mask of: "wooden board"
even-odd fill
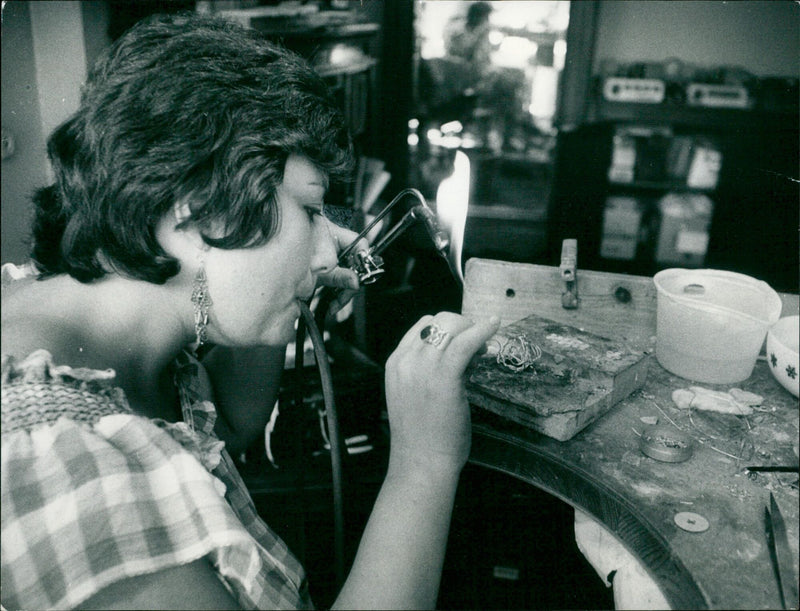
[[[468,372],[467,393],[472,404],[498,414],[561,441],[569,439],[645,383],[649,358],[644,352],[631,348],[624,343],[536,315],[532,315],[500,329],[489,343],[489,352],[473,362]],[[512,349],[521,347],[521,342],[526,342],[532,362],[521,370],[504,364],[504,356]]]

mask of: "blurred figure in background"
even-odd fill
[[[464,60],[468,64],[471,74],[472,86],[476,85],[479,80],[491,69],[491,61],[492,45],[489,38],[490,26],[489,20],[493,9],[488,2],[477,2],[469,5],[466,14],[455,17],[451,20],[444,34],[447,55]]]

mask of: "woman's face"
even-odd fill
[[[210,342],[225,345],[285,345],[294,338],[295,323],[300,314],[297,299],[307,300],[312,294],[319,274],[334,269],[338,261],[337,250],[326,220],[320,214],[328,180],[320,170],[304,157],[292,155],[287,160],[282,184],[278,187],[276,200],[279,208],[279,225],[277,231],[266,244],[258,247],[231,250],[211,249],[206,253],[205,265],[212,305],[210,311],[208,333]]]

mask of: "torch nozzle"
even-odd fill
[[[440,227],[437,218],[428,206],[420,204],[411,209],[413,216],[422,222],[426,229],[437,251],[445,257],[448,253],[450,242],[449,236]]]

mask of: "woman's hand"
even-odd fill
[[[464,372],[471,359],[498,329],[499,321],[495,316],[488,320],[475,322],[454,313],[443,312],[433,316],[425,316],[408,331],[387,361],[386,370],[386,394],[391,432],[391,455],[394,460],[415,469],[438,468],[460,471],[467,459],[470,450],[471,436],[470,414],[464,383]]]
[[[354,271],[346,267],[337,266],[336,268],[319,276],[319,285],[342,289],[329,308],[328,315],[333,315],[347,304],[361,287],[358,277]],[[358,234],[350,230],[339,226],[327,219],[323,221],[328,224],[328,230],[336,246],[337,254],[342,252],[357,238]],[[366,239],[362,238],[359,242],[357,250],[362,249],[367,250],[369,245]]]
[[[471,358],[497,330],[499,322],[496,318],[475,323],[457,314],[444,312],[433,316],[425,316],[409,330],[388,360],[386,368],[386,391],[391,430],[391,443],[389,468],[364,532],[349,576],[334,604],[334,608],[391,609],[414,609],[435,608],[453,505],[461,469],[465,463],[470,449],[470,415],[464,387],[464,372]]]

